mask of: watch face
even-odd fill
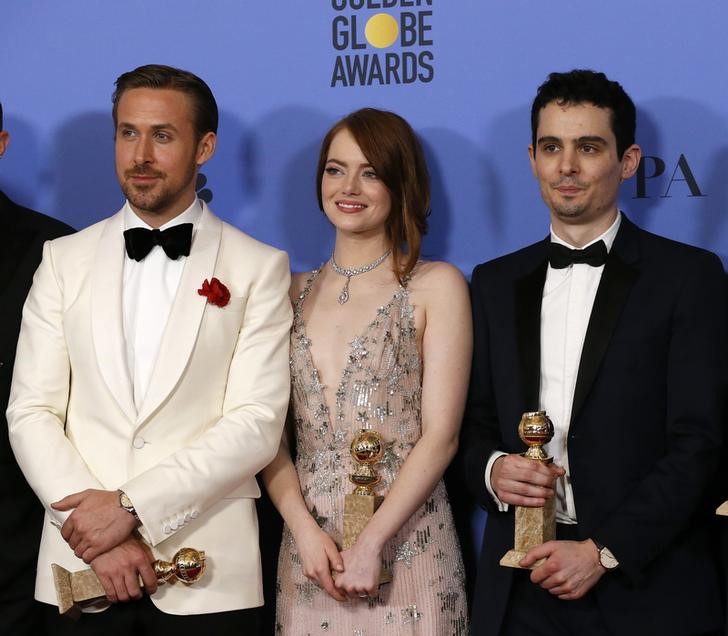
[[[133,508],[131,501],[126,493],[121,492],[119,499],[120,504],[123,508],[128,509]]]
[[[605,547],[600,550],[599,555],[599,559],[602,566],[609,570],[615,569],[620,564],[608,548]]]

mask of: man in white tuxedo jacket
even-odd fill
[[[96,634],[113,626],[113,633],[134,633],[140,624],[153,631],[198,628],[212,633],[255,633],[258,617],[255,608],[263,604],[255,499],[260,494],[254,475],[276,455],[289,396],[288,335],[291,320],[288,259],[284,253],[260,243],[218,219],[195,194],[196,173],[215,151],[218,110],[209,87],[193,73],[151,64],[122,75],[115,84],[114,114],[117,176],[128,201],[117,214],[74,235],[48,242],[24,309],[8,413],[10,439],[22,471],[47,510],[39,557],[35,598],[56,605],[51,562],[75,572],[90,564],[104,586],[111,611],[84,614],[77,624],[49,610],[49,621],[55,633]],[[150,563],[155,558],[169,560],[183,545],[207,552],[206,576],[193,585],[157,584]]]

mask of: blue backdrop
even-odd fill
[[[728,7],[723,0],[640,2],[632,0],[534,2],[530,0],[270,0],[262,3],[237,0],[127,0],[123,3],[86,0],[4,1],[0,42],[0,96],[12,142],[0,166],[0,187],[13,199],[81,228],[116,211],[124,202],[114,176],[111,101],[114,80],[120,73],[153,61],[190,69],[208,81],[219,103],[221,118],[217,154],[205,167],[200,191],[219,215],[253,235],[288,251],[295,271],[311,268],[329,257],[333,234],[316,206],[313,178],[319,141],[327,128],[346,112],[367,105],[395,110],[407,118],[423,138],[433,178],[433,214],[424,250],[428,257],[452,261],[468,275],[474,265],[545,236],[549,222],[528,164],[529,109],[535,90],[550,71],[582,67],[600,69],[621,82],[638,106],[638,141],[646,154],[638,176],[623,187],[622,206],[644,228],[716,251],[728,263],[728,227],[725,211],[728,194],[728,83],[726,79]]]

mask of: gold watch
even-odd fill
[[[126,511],[134,516],[135,519],[139,524],[140,520],[134,506],[131,501],[131,500],[125,492],[119,489],[119,503],[120,507]]]

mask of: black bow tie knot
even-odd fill
[[[598,267],[604,265],[608,254],[606,246],[604,242],[600,240],[583,249],[571,249],[559,243],[551,242],[549,246],[549,262],[551,266],[556,269],[562,269],[574,264],[587,264],[594,267]]]
[[[164,230],[143,228],[139,227],[129,229],[123,232],[128,256],[137,261],[142,261],[156,244],[161,246],[167,256],[172,260],[176,260],[181,256],[188,256],[190,252],[193,223],[183,223]]]

